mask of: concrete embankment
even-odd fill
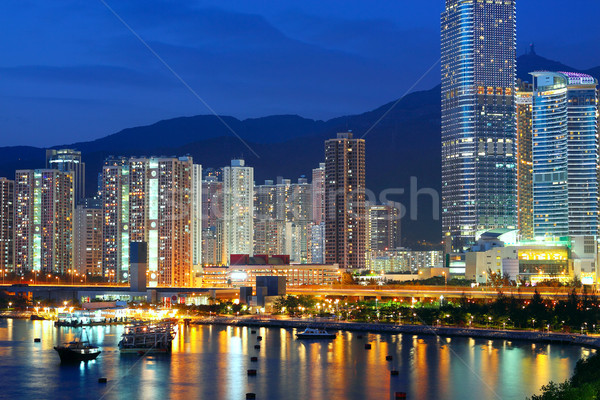
[[[442,327],[419,325],[401,325],[364,323],[300,320],[284,320],[261,318],[231,318],[213,317],[194,320],[192,323],[256,327],[298,328],[303,329],[308,326],[330,330],[339,330],[380,333],[449,336],[509,340],[518,340],[541,343],[548,343],[571,344],[600,349],[600,336],[592,336],[576,334],[533,331],[505,330],[471,328],[453,327]]]

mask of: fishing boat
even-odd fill
[[[58,353],[62,362],[77,362],[93,360],[98,357],[101,352],[98,346],[92,345],[90,344],[89,339],[85,341],[82,340],[83,332],[86,328],[83,328],[81,337],[77,340],[65,343],[60,346],[54,346],[54,348]],[[87,331],[86,336],[87,338]]]
[[[324,329],[311,328],[307,327],[304,331],[296,334],[297,339],[335,339],[337,334],[333,333],[329,333]]]
[[[138,324],[125,327],[125,330],[119,343],[119,348],[122,353],[134,353],[142,355],[152,353],[167,353],[171,351],[171,344],[177,332],[177,325],[171,321],[167,321],[154,324]]]

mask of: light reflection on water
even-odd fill
[[[425,336],[364,334],[359,340],[356,333],[339,332],[336,341],[295,341],[293,330],[260,328],[252,335],[249,328],[217,326],[181,326],[171,355],[157,355],[141,358],[136,355],[121,355],[116,347],[124,327],[110,326],[87,328],[90,340],[102,347],[102,353],[97,360],[77,365],[61,365],[52,346],[79,337],[80,328],[55,328],[50,321],[5,320],[0,320],[0,377],[2,398],[60,399],[65,398],[142,399],[161,398],[184,399],[245,399],[245,393],[255,392],[258,399],[390,399],[396,391],[406,391],[409,399],[525,399],[551,380],[561,382],[570,376],[577,360],[596,351],[578,347],[497,340]],[[256,377],[247,377],[247,369],[257,369]],[[98,377],[108,377],[108,384],[98,384]],[[399,370],[399,376],[390,376],[391,369]],[[364,348],[366,342],[373,344],[371,351]],[[385,355],[393,355],[393,361],[385,361]],[[258,362],[250,362],[250,356],[258,356]],[[33,343],[35,337],[41,337],[42,343]],[[263,341],[257,342],[256,335],[262,335]],[[253,348],[259,342],[260,350]]]

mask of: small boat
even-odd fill
[[[77,362],[93,360],[98,357],[101,352],[98,346],[91,345],[88,341],[83,341],[80,336],[79,340],[72,341],[59,346],[55,346],[54,348],[58,353],[62,362]]]
[[[311,328],[307,327],[304,331],[296,334],[297,339],[336,339],[336,333],[330,333],[323,329]]]
[[[47,319],[42,316],[34,314],[33,314],[30,316],[30,320],[34,321],[35,320],[45,320]]]

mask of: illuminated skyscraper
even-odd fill
[[[516,25],[514,0],[446,0],[445,9],[441,16],[442,132],[442,231],[452,237],[453,247],[458,249],[472,244],[477,231],[498,228],[515,228],[517,224],[515,146],[515,111],[514,94],[516,74],[515,49]]]
[[[70,172],[73,177],[73,189],[75,205],[78,205],[85,197],[85,163],[82,161],[81,152],[73,149],[46,149],[46,168],[57,169],[62,172]]]
[[[191,189],[192,203],[191,214],[192,236],[192,254],[193,276],[193,286],[199,286],[201,278],[202,258],[202,200],[202,189],[203,185],[202,178],[202,166],[198,164],[193,164],[192,168]]]
[[[72,268],[73,246],[73,182],[71,174],[49,169],[39,169],[35,170],[17,170],[15,177],[15,267],[16,271],[36,271],[65,274]]]
[[[366,237],[365,204],[365,139],[354,139],[352,133],[338,133],[337,138],[326,140],[325,147],[325,264],[337,263],[342,268],[365,268]]]
[[[5,273],[13,270],[14,242],[14,181],[4,178],[0,178],[0,273]]]
[[[127,282],[129,275],[129,242],[146,242],[148,246],[148,286],[190,286],[194,284],[192,262],[192,216],[193,192],[192,188],[193,166],[191,157],[171,158],[144,157],[118,161],[112,165],[105,165],[104,170],[103,196],[104,204],[104,271],[106,276],[121,282]]]
[[[523,83],[517,90],[515,99],[516,103],[517,151],[517,165],[518,225],[519,233],[522,239],[533,240],[533,190],[532,173],[533,169],[532,154],[532,109],[533,105],[532,92],[532,85]]]
[[[312,169],[312,204],[313,212],[312,210],[313,220],[314,224],[318,225],[325,220],[325,188],[324,184],[325,174],[325,163],[320,163],[318,168]]]
[[[231,254],[253,254],[253,219],[254,207],[253,203],[254,197],[254,171],[252,167],[246,167],[243,159],[231,160],[231,166],[224,167],[223,172],[224,208],[225,239],[227,260]]]
[[[218,181],[215,176],[207,176],[203,182],[202,195],[202,261],[204,265],[222,265],[226,264],[224,249],[224,235],[223,231],[224,227],[223,210],[223,182]]]
[[[593,77],[584,74],[564,72],[534,72],[533,97],[533,137],[533,219],[535,236],[570,236],[588,235],[593,236],[597,235],[598,205],[598,189],[597,170],[598,166],[597,82]]]
[[[102,272],[105,278],[112,282],[127,282],[129,273],[129,245],[130,241],[129,230],[129,199],[130,195],[129,182],[129,164],[126,158],[113,158],[105,161],[102,171],[102,193],[103,211]]]

